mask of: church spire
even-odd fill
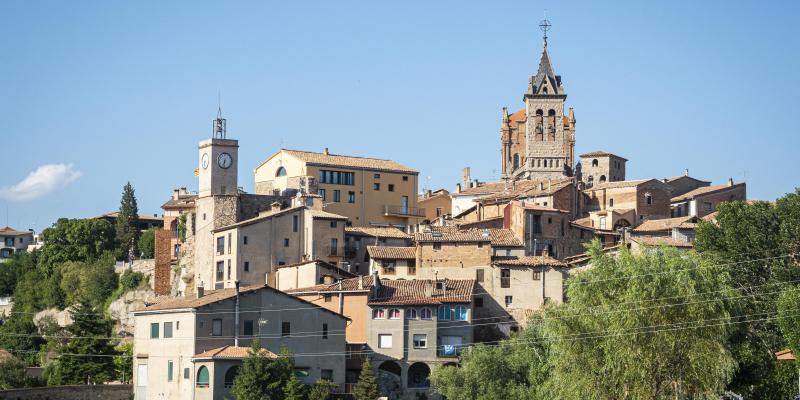
[[[543,48],[537,73],[532,79],[531,86],[531,90],[532,94],[562,94],[563,89],[561,86],[560,77],[555,74],[548,53],[548,32],[552,26],[549,20],[545,18],[540,22],[539,26],[543,33]]]

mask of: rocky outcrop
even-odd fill
[[[139,289],[127,292],[109,305],[108,312],[111,318],[116,322],[115,327],[115,332],[120,336],[132,336],[134,332],[134,318],[132,313],[145,308],[147,302],[156,296],[154,291],[150,290]]]
[[[51,308],[39,312],[34,315],[33,320],[34,324],[40,328],[45,320],[51,320],[58,324],[61,328],[71,325],[73,321],[69,312],[69,308],[65,310],[60,310],[55,308]]]

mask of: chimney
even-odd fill
[[[688,168],[684,170],[684,176],[687,176],[688,178],[689,174],[689,170]]]
[[[462,185],[459,183],[457,183],[456,186],[455,191],[456,193],[460,193],[462,189]]]
[[[276,212],[281,210],[281,203],[280,203],[276,201],[271,204],[271,210],[272,212]]]
[[[432,192],[429,188],[426,192],[426,194],[425,198],[430,198],[432,196]]]
[[[234,346],[237,347],[239,346],[239,337],[240,323],[239,319],[240,307],[240,284],[239,280],[235,280],[235,306],[234,315],[235,319],[234,324]]]
[[[549,246],[544,246],[541,253],[542,257],[548,257],[550,256],[549,251]]]
[[[324,150],[323,154],[325,155],[329,155],[329,150],[326,146],[326,148],[324,148]]]
[[[373,275],[373,287],[377,288],[376,289],[381,287],[381,284],[379,275],[377,270],[375,270],[372,275]]]
[[[728,187],[730,187],[734,185],[734,182],[732,178],[729,178],[727,184]]]
[[[364,276],[362,275],[363,276],[359,276],[358,285],[358,289],[362,289],[364,288],[364,284],[363,280]]]
[[[425,297],[429,298],[433,296],[433,289],[436,281],[435,280],[432,282],[428,280],[428,281],[425,282],[424,289],[424,293]]]
[[[200,282],[200,285],[196,287],[196,297],[198,298],[202,298],[204,295],[204,288],[202,284],[202,282]]]
[[[178,200],[180,192],[179,189],[174,189],[173,192],[172,199],[174,200]]]
[[[468,188],[470,187],[471,178],[470,173],[470,167],[465,167],[463,170],[463,174],[462,179],[463,185]]]

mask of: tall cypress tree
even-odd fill
[[[355,388],[354,393],[356,400],[376,400],[380,395],[377,379],[368,359],[364,361],[358,382]]]
[[[122,252],[124,252],[124,258],[130,260],[137,252],[139,231],[137,227],[138,223],[138,207],[134,189],[129,181],[124,187],[120,205],[119,213],[116,222],[116,238]]]

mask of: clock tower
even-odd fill
[[[199,160],[198,173],[199,181],[198,194],[200,198],[215,195],[236,194],[238,190],[238,141],[226,138],[226,119],[222,118],[220,107],[217,117],[212,123],[213,132],[211,139],[202,140],[199,144]]]

